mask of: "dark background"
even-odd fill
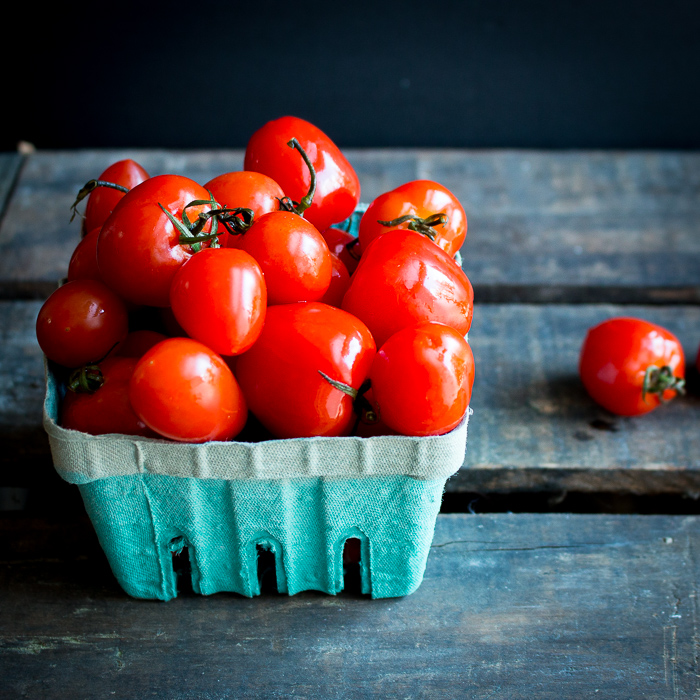
[[[2,129],[2,150],[13,150],[20,139],[42,148],[119,147],[199,148],[244,147],[250,134],[267,120],[289,113],[315,122],[343,147],[699,148],[700,144],[700,64],[697,45],[700,26],[700,3],[692,1],[518,1],[299,3],[265,0],[254,3],[148,3],[54,4],[43,10],[17,3],[5,18],[4,69],[7,79],[3,113],[11,126]]]

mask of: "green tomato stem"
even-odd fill
[[[661,367],[655,365],[651,365],[646,369],[642,390],[642,400],[646,401],[646,394],[656,394],[659,398],[661,402],[666,403],[668,400],[664,398],[664,393],[669,390],[674,390],[676,394],[685,395],[685,379],[674,376],[672,368],[666,365]]]
[[[72,215],[70,221],[72,222],[78,213],[77,206],[81,201],[99,187],[108,187],[125,193],[129,192],[129,188],[118,184],[100,180],[92,179],[85,184],[79,191],[74,202],[71,207]]]

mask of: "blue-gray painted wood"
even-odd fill
[[[698,660],[700,523],[699,517],[522,515],[439,515],[424,581],[415,593],[405,598],[371,601],[354,593],[333,597],[309,592],[290,597],[270,594],[250,600],[229,593],[206,597],[184,593],[169,603],[135,601],[119,590],[89,529],[73,516],[57,526],[42,520],[5,520],[1,530],[6,544],[0,557],[0,662],[4,697],[63,698],[90,697],[196,699],[283,697],[316,698],[460,698],[517,700],[579,698],[618,700],[695,698],[700,685]]]
[[[384,191],[416,178],[430,178],[442,183],[460,198],[468,215],[469,231],[463,250],[464,268],[484,301],[659,303],[700,302],[700,154],[676,152],[554,152],[491,150],[415,150],[350,150],[346,153],[360,175],[363,201],[370,201]],[[38,152],[29,156],[0,231],[0,293],[6,298],[46,296],[56,279],[64,275],[71,253],[79,239],[79,222],[69,223],[69,208],[78,189],[115,160],[132,156],[152,173],[177,172],[203,183],[222,172],[242,168],[242,151],[130,151]]]

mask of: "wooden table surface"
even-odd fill
[[[638,315],[667,327],[681,339],[691,365],[700,344],[700,154],[671,152],[403,151],[348,151],[363,185],[363,202],[410,179],[429,178],[442,182],[462,200],[470,222],[462,263],[475,288],[476,308],[470,339],[478,366],[464,467],[446,485],[450,504],[463,512],[439,515],[424,582],[417,592],[403,599],[371,601],[351,591],[334,598],[309,592],[290,598],[271,594],[252,600],[222,593],[205,599],[186,592],[167,604],[132,600],[115,584],[75,489],[56,477],[40,422],[44,375],[33,327],[40,304],[63,274],[79,235],[77,222],[69,223],[69,207],[79,187],[120,157],[133,157],[152,173],[177,172],[203,182],[220,173],[242,168],[242,152],[82,151],[0,155],[0,330],[4,350],[0,367],[0,429],[2,437],[0,493],[0,698],[112,697],[215,698],[231,697],[390,698],[700,698],[700,639],[698,605],[700,515],[468,514],[470,494],[521,493],[523,497],[566,492],[685,496],[692,514],[700,492],[700,381],[694,368],[688,371],[689,394],[640,419],[618,419],[594,405],[577,378],[577,355],[587,327],[614,315]]]

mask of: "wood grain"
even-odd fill
[[[364,202],[411,179],[433,178],[451,189],[464,204],[469,219],[469,233],[463,250],[464,266],[483,302],[529,301],[533,302],[698,303],[700,292],[700,154],[675,152],[574,152],[422,150],[350,150],[347,154],[361,178]],[[0,232],[0,294],[6,298],[45,296],[56,279],[63,275],[79,234],[77,222],[69,223],[69,208],[79,187],[115,160],[132,156],[152,173],[178,172],[203,183],[221,172],[242,168],[242,151],[161,152],[157,151],[82,151],[33,154],[28,157]]]
[[[664,326],[679,338],[691,363],[700,343],[700,307],[626,307],[587,305],[573,306],[477,305],[469,340],[474,352],[477,371],[472,404],[474,411],[469,427],[467,455],[462,470],[447,483],[449,491],[571,490],[576,491],[598,491],[615,490],[637,493],[673,492],[700,495],[700,398],[694,369],[689,370],[689,394],[643,417],[617,418],[590,400],[578,378],[578,357],[587,329],[608,318],[623,315],[640,317]]]
[[[17,153],[0,153],[0,220],[2,220],[16,181],[24,160],[22,156]]]
[[[311,698],[501,698],[505,700],[589,697],[617,700],[694,698],[698,687],[698,572],[700,528],[699,517],[524,515],[440,515],[423,585],[407,598],[372,601],[347,592],[335,597],[306,592],[292,598],[270,594],[251,601],[229,593],[205,598],[185,593],[167,604],[129,599],[117,586],[89,530],[37,521],[4,525],[0,572],[0,653],[4,697],[61,698],[89,697],[240,698],[280,697]],[[21,528],[32,545],[19,551],[12,536]]]

